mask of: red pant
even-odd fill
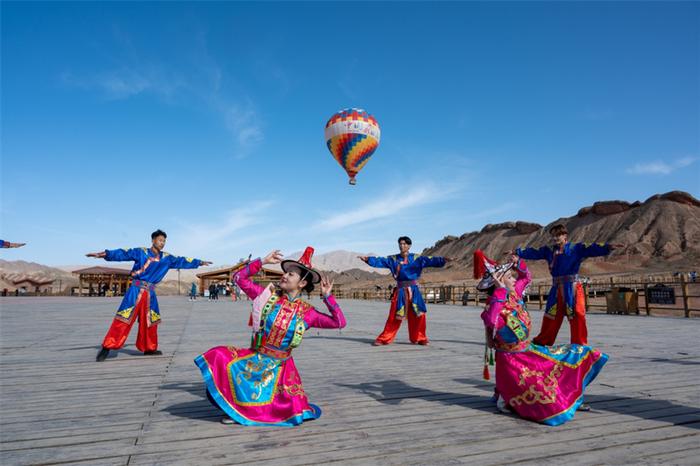
[[[407,307],[406,312],[408,323],[409,338],[412,343],[427,343],[428,339],[426,335],[426,315],[422,312],[419,317],[413,310]],[[383,332],[376,338],[376,342],[382,344],[390,344],[395,338],[400,328],[402,320],[396,319],[396,302],[397,298],[396,291],[392,298],[392,302],[389,316],[385,325]],[[411,306],[409,301],[408,306]]]
[[[575,300],[574,317],[569,320],[571,337],[571,344],[587,345],[587,330],[585,314],[585,298],[582,285],[579,283],[575,283]],[[540,345],[550,346],[554,344],[566,312],[566,306],[560,289],[557,296],[557,312],[555,318],[551,319],[546,314],[543,318],[542,327],[538,336],[533,339],[533,343]]]
[[[114,350],[121,348],[124,344],[133,325],[138,317],[139,325],[136,343],[137,349],[143,352],[147,352],[156,351],[158,346],[157,337],[157,325],[148,326],[148,318],[149,306],[148,291],[142,293],[137,299],[136,306],[130,322],[126,323],[115,318],[103,341],[103,347],[107,349]]]

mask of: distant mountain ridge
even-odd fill
[[[89,265],[64,266],[52,267],[41,264],[19,260],[15,261],[7,261],[0,258],[0,290],[5,289],[12,290],[16,288],[14,282],[26,278],[37,280],[54,280],[53,286],[56,291],[60,288],[64,292],[79,285],[78,275],[71,273],[72,271],[99,265],[128,270],[132,269],[131,264],[117,263],[106,263],[102,261],[97,261],[93,264]],[[159,293],[164,294],[178,294],[177,272],[167,275],[167,279],[159,284]],[[189,283],[182,276],[181,289],[183,293]]]
[[[26,278],[30,278],[36,280],[56,280],[56,287],[60,285],[64,288],[68,286],[77,286],[78,282],[77,277],[66,271],[58,268],[47,266],[41,264],[19,260],[15,261],[7,261],[0,258],[0,289],[4,289],[15,290],[14,282]]]
[[[563,223],[570,230],[570,240],[576,242],[611,242],[625,244],[625,248],[608,257],[586,260],[582,269],[582,274],[614,274],[622,272],[646,273],[645,272],[700,269],[700,201],[688,193],[679,190],[652,196],[643,202],[602,201],[580,209],[573,216],[556,219],[545,226],[525,221],[516,221],[485,225],[481,230],[465,233],[460,236],[446,236],[424,250],[422,254],[446,256],[455,260],[442,269],[425,269],[423,282],[462,283],[471,279],[472,255],[476,249],[483,249],[488,256],[500,259],[503,252],[522,246],[541,246],[550,243],[548,228],[555,223]],[[386,269],[373,269],[356,257],[375,254],[337,250],[313,256],[313,265],[320,270],[328,271],[337,283],[358,286],[392,283],[392,278]],[[22,278],[55,279],[65,287],[78,285],[77,277],[69,272],[89,265],[51,267],[27,261],[7,261],[0,259],[0,288],[14,289],[13,282]],[[224,265],[195,270],[182,270],[180,276],[183,291],[202,271],[219,269]],[[171,271],[159,288],[162,293],[177,293],[177,271]],[[536,277],[544,278],[549,274],[543,261],[532,261],[530,265]],[[130,268],[130,264],[109,263],[109,267]],[[302,255],[299,250],[286,256],[295,259]],[[94,266],[104,262],[95,261]]]
[[[315,254],[312,259],[313,266],[319,270],[331,272],[342,272],[356,269],[372,273],[377,273],[381,275],[390,273],[385,269],[376,269],[366,264],[359,259],[358,256],[376,256],[376,253],[364,253],[342,250],[336,250],[321,254]],[[286,258],[297,259],[302,255],[302,250],[286,255]]]
[[[608,242],[625,244],[625,248],[605,258],[590,259],[584,263],[584,273],[592,274],[631,271],[679,270],[697,268],[700,263],[700,202],[687,192],[673,191],[668,193],[652,196],[643,202],[629,202],[617,200],[597,202],[590,206],[582,208],[573,216],[559,218],[545,225],[521,221],[485,225],[480,231],[465,233],[459,237],[447,236],[424,250],[423,254],[448,256],[456,260],[448,267],[454,271],[461,268],[466,279],[472,266],[472,253],[479,248],[492,258],[501,259],[503,252],[525,246],[539,247],[551,243],[548,228],[557,223],[565,224],[570,233],[570,242]],[[540,261],[532,263],[538,275],[546,275],[547,271],[544,263]],[[428,275],[439,280],[440,272],[429,271]]]

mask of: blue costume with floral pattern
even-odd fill
[[[148,316],[150,325],[159,323],[161,318],[155,289],[170,269],[194,269],[200,266],[201,260],[171,255],[167,252],[155,253],[152,248],[141,248],[105,250],[106,255],[104,259],[108,261],[134,261],[134,265],[130,274],[132,278],[132,283],[125,295],[117,311],[116,318],[124,322],[130,322],[133,317],[133,313],[140,291],[145,288],[149,291],[150,305]]]
[[[441,257],[423,256],[409,253],[405,259],[398,254],[385,257],[369,257],[367,263],[371,266],[377,268],[386,268],[390,270],[394,278],[397,282],[397,292],[396,317],[400,319],[404,318],[406,314],[406,308],[409,307],[417,316],[428,311],[418,285],[418,280],[421,276],[423,268],[430,267],[443,267],[445,264],[445,259]]]

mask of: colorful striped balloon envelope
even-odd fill
[[[325,128],[325,135],[327,147],[335,159],[348,174],[350,184],[356,184],[356,176],[368,161],[379,145],[380,137],[380,128],[375,118],[364,110],[355,108],[348,108],[335,113],[328,121]]]

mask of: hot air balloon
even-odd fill
[[[380,137],[380,128],[375,118],[364,110],[355,108],[348,108],[335,113],[328,121],[325,128],[325,135],[327,147],[335,159],[347,173],[350,178],[348,182],[352,185],[356,184],[355,176],[363,168],[379,145]]]

